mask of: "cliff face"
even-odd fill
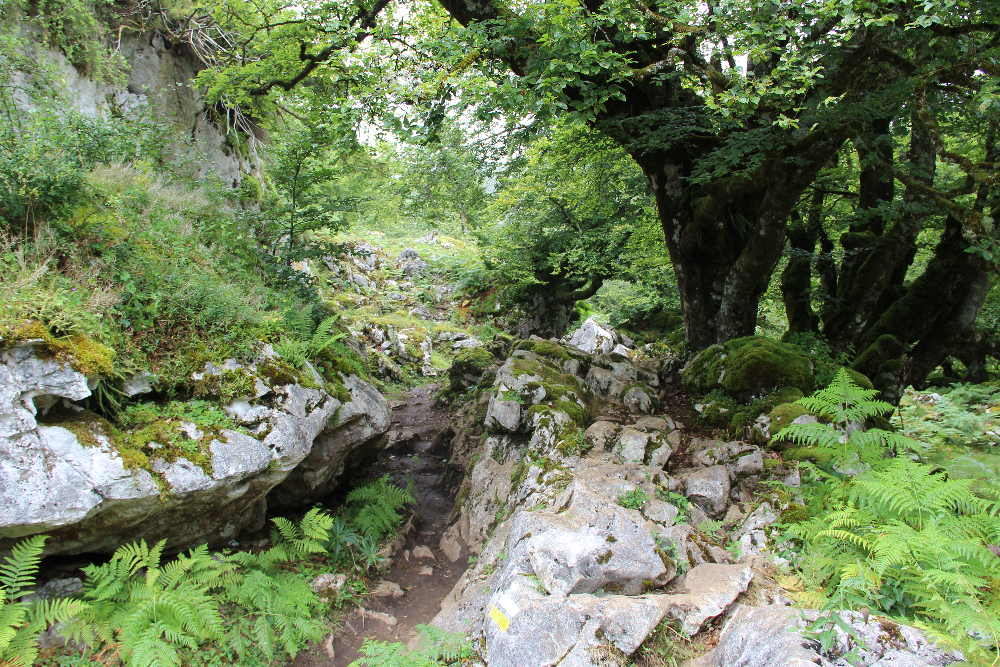
[[[216,120],[217,112],[208,106],[193,82],[195,75],[205,67],[185,44],[171,45],[155,32],[138,35],[122,35],[119,50],[127,66],[125,85],[100,82],[80,73],[61,52],[38,48],[38,59],[44,62],[47,80],[55,83],[57,104],[92,117],[127,114],[144,114],[171,127],[164,153],[167,159],[184,169],[190,178],[199,179],[214,173],[224,182],[238,188],[244,176],[257,170],[259,161],[256,150],[257,138],[249,138],[226,126],[225,119]],[[16,104],[26,111],[38,107],[29,91],[38,85],[32,74],[17,72],[13,77]]]

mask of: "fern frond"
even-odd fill
[[[46,535],[35,535],[16,544],[12,549],[11,556],[5,557],[5,564],[0,565],[0,585],[8,589],[9,598],[19,597],[25,589],[30,588],[33,584],[41,559]]]

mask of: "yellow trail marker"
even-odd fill
[[[498,607],[493,606],[489,612],[489,616],[497,625],[501,631],[506,632],[509,626],[510,621]]]

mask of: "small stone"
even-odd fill
[[[401,597],[404,593],[400,586],[396,583],[391,581],[381,580],[373,592],[374,597],[391,597],[395,599]]]
[[[424,545],[415,546],[412,552],[413,557],[417,559],[427,559],[436,560],[436,559],[430,548]]]
[[[720,516],[725,511],[731,489],[728,471],[725,466],[717,465],[692,472],[686,479],[686,495],[692,502],[697,504],[707,513],[712,516]]]
[[[652,432],[654,431],[667,432],[670,428],[666,420],[662,418],[653,416],[643,416],[636,420],[634,427],[636,429],[645,432]]]
[[[329,601],[335,599],[341,595],[347,583],[347,576],[343,574],[324,573],[317,576],[310,584],[312,589],[322,601]]]
[[[457,540],[446,533],[442,537],[439,543],[439,549],[443,552],[450,562],[454,563],[459,559],[461,552],[461,547]]]
[[[638,386],[634,386],[627,391],[622,400],[623,405],[631,412],[636,413],[648,414],[652,409],[653,404],[652,399],[649,394],[651,393]]]
[[[433,574],[434,567],[430,566],[423,566],[418,572],[419,575],[429,576]]]
[[[584,433],[585,440],[592,445],[595,450],[604,451],[614,441],[615,435],[619,427],[613,423],[608,421],[597,421],[588,428]]]
[[[395,617],[381,612],[377,612],[365,609],[362,609],[361,614],[365,617],[370,619],[379,621],[391,627],[396,626],[398,622]]]
[[[763,457],[761,451],[757,451],[753,453],[739,458],[736,463],[735,470],[736,475],[741,476],[760,475],[763,471]]]
[[[649,466],[661,470],[665,467],[672,453],[670,446],[665,444],[651,452]]]
[[[617,454],[620,460],[624,463],[640,463],[644,460],[646,446],[649,440],[649,435],[630,427],[626,427],[622,431],[618,439]]]

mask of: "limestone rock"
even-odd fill
[[[312,589],[322,601],[329,601],[336,600],[344,591],[347,584],[347,577],[345,574],[323,573],[314,578],[310,585]]]
[[[839,612],[840,617],[851,626],[863,642],[851,639],[841,627],[835,627],[836,638],[829,654],[821,655],[819,642],[803,635],[803,614],[807,622],[816,621],[820,612],[809,610],[804,611],[783,606],[752,607],[742,605],[732,616],[721,633],[718,643],[711,652],[692,661],[691,667],[811,667],[818,665],[829,667],[849,664],[841,657],[852,647],[857,647],[858,658],[853,664],[863,667],[913,666],[918,667],[948,665],[963,660],[958,652],[948,652],[928,640],[920,630],[872,615],[866,619],[858,612]],[[858,647],[859,642],[868,649]]]
[[[725,511],[731,489],[729,475],[725,466],[717,465],[692,472],[686,479],[686,489],[685,494],[691,502],[696,504],[711,516],[716,517],[721,516]]]
[[[404,592],[400,586],[394,582],[384,580],[380,580],[372,594],[375,597],[391,597],[394,599],[404,596]]]
[[[345,377],[344,383],[352,400],[330,413],[323,424],[316,419],[309,420],[304,430],[306,436],[315,433],[303,457],[268,497],[268,504],[286,507],[312,503],[326,496],[339,485],[341,476],[347,468],[358,467],[378,454],[387,441],[386,434],[389,429],[391,416],[387,401],[373,386],[354,375]],[[338,418],[335,424],[328,423],[334,413]]]
[[[170,462],[155,456],[155,443],[150,443],[149,470],[127,468],[113,443],[98,424],[76,424],[73,431],[58,425],[38,425],[35,419],[36,404],[56,397],[74,402],[89,395],[88,379],[68,366],[35,358],[30,347],[23,346],[0,353],[0,495],[7,501],[0,504],[0,552],[8,551],[22,536],[47,532],[46,554],[113,551],[123,543],[144,539],[151,544],[166,538],[168,551],[209,543],[219,545],[234,540],[243,529],[264,525],[267,496],[308,455],[320,433],[329,434],[330,419],[337,413],[346,414],[339,401],[323,392],[294,385],[273,387],[273,408],[241,403],[229,412],[243,423],[263,426],[267,434],[260,439],[226,429],[202,447],[210,457],[211,469],[205,469],[182,457]],[[205,435],[191,423],[182,437],[201,437]],[[163,495],[151,472],[161,476],[169,493]],[[224,370],[243,368],[234,361],[224,365]],[[348,386],[357,391],[359,379],[348,380]],[[212,366],[202,376],[222,372]],[[348,441],[346,454],[360,443]],[[388,428],[388,413],[385,409],[383,430]]]
[[[652,451],[650,455],[649,466],[661,470],[665,468],[672,453],[671,447],[667,444],[663,444],[658,448]]]
[[[423,545],[419,545],[413,548],[412,554],[414,558],[419,559],[424,559],[437,560],[432,552],[427,546]]]
[[[664,433],[673,430],[671,424],[665,419],[661,417],[649,416],[643,416],[636,420],[634,427],[635,429],[646,432],[654,432],[658,431]]]
[[[650,395],[651,392],[644,389],[640,386],[633,386],[626,391],[623,397],[622,402],[625,407],[633,413],[644,414],[650,413],[655,405],[654,400]]]
[[[617,333],[612,329],[604,327],[592,318],[588,318],[580,328],[568,337],[567,343],[591,354],[596,353],[608,354],[613,350],[619,339]]]
[[[585,439],[595,450],[604,451],[608,449],[615,441],[616,435],[619,427],[611,422],[603,421],[597,421],[587,428],[583,435]]]
[[[485,417],[485,424],[487,428],[493,431],[512,433],[517,431],[521,422],[521,405],[517,401],[511,400],[500,400],[495,397],[491,397],[487,413]]]
[[[428,269],[428,264],[420,258],[418,253],[413,248],[407,248],[402,251],[397,260],[397,266],[402,270],[404,275],[408,277],[419,277],[424,275]]]
[[[753,577],[752,569],[744,565],[703,564],[697,566],[675,581],[674,594],[688,596],[681,605],[689,608],[683,614],[682,629],[690,635],[697,634],[705,620],[716,617],[724,612],[749,585]]]
[[[649,441],[649,435],[626,426],[619,435],[616,451],[618,458],[623,462],[627,463],[644,462],[646,447]]]

